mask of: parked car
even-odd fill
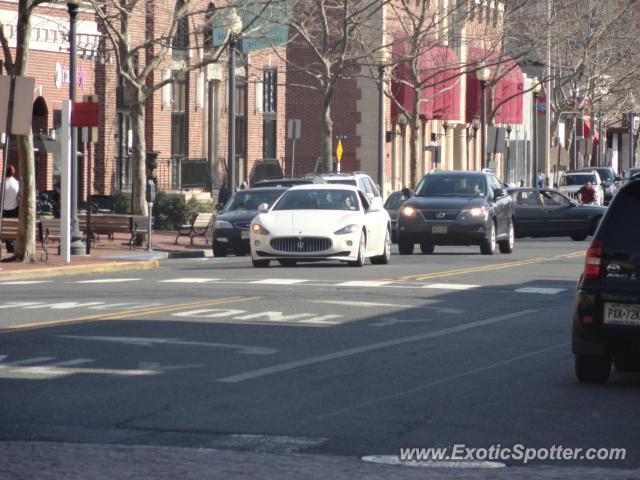
[[[623,186],[613,199],[586,253],[584,270],[578,282],[573,309],[572,350],[574,355],[576,376],[580,382],[604,382],[609,378],[612,361],[617,370],[640,370],[640,217],[637,213],[640,209],[640,178],[636,177]]]
[[[588,182],[591,182],[596,191],[596,199],[595,203],[598,205],[602,205],[604,201],[604,191],[601,179],[597,171],[591,170],[592,171],[585,172],[569,171],[560,177],[558,190],[562,193],[579,201],[579,196],[577,192]]]
[[[390,261],[391,239],[390,220],[386,210],[370,201],[366,194],[354,186],[331,184],[311,184],[291,187],[269,208],[266,204],[259,207],[260,214],[253,219],[250,234],[251,255],[254,267],[268,267],[271,260],[278,260],[281,265],[288,266],[301,261],[336,260],[346,262],[352,266],[362,266],[368,257],[373,264],[386,264]]]
[[[307,184],[314,183],[326,183],[322,177],[314,175],[307,176],[298,178],[286,178],[282,177],[265,179],[258,181],[253,184],[253,188],[266,187],[289,187],[297,185]]]
[[[435,171],[428,174],[419,182],[412,197],[404,203],[400,210],[398,220],[398,243],[399,253],[405,255],[413,253],[414,245],[418,242],[422,253],[428,254],[433,253],[435,245],[479,245],[482,254],[493,254],[498,243],[501,253],[511,253],[514,247],[514,209],[511,197],[503,187],[503,183],[491,172],[487,170],[482,172],[472,171]]]
[[[640,168],[630,168],[628,172],[627,181],[627,182],[631,180],[634,176],[636,176],[640,174]]]
[[[391,236],[393,244],[397,242],[397,223],[398,211],[401,206],[411,195],[410,189],[406,188],[401,191],[392,192],[388,197],[384,204],[384,208],[388,213],[390,217],[392,231]]]
[[[620,186],[622,179],[616,174],[614,169],[610,167],[585,167],[575,170],[579,172],[584,172],[595,171],[599,174],[602,184],[604,194],[603,201],[603,205],[608,205]]]
[[[322,174],[321,176],[327,183],[351,185],[355,186],[366,194],[371,201],[375,199],[380,202],[380,206],[382,206],[382,198],[378,187],[368,174],[366,172],[358,171],[348,172],[326,174]]]
[[[603,206],[581,204],[556,190],[545,188],[511,188],[507,190],[513,199],[515,207],[515,237],[559,237],[568,236],[577,241],[582,241],[589,235],[593,235],[599,223],[607,208]]]
[[[251,221],[258,213],[258,205],[263,204],[271,204],[286,191],[287,187],[239,189],[219,213],[215,222],[212,246],[214,257],[224,257],[232,251],[235,255],[245,255],[250,253],[249,238],[249,230]]]

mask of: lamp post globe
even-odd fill
[[[388,50],[384,47],[373,53],[373,59],[378,68],[378,109],[377,142],[377,168],[378,172],[377,181],[380,191],[381,198],[384,198],[384,115],[384,76],[385,68],[389,61],[390,56]]]
[[[486,88],[490,75],[490,71],[488,67],[484,66],[476,71],[476,78],[479,80],[481,88],[481,112],[480,116],[481,124],[481,167],[482,169],[486,168],[486,96]]]

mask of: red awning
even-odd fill
[[[410,42],[403,42],[394,46],[393,52],[395,59],[398,63],[394,71],[394,75],[397,81],[392,82],[391,89],[396,100],[412,115],[413,113],[414,85],[420,85],[419,116],[424,119],[460,120],[460,99],[461,91],[460,60],[453,50],[442,44],[431,44],[422,49],[419,58],[412,59]],[[397,107],[393,103],[392,108],[392,117],[399,114]],[[411,64],[412,60],[416,62],[416,68],[412,69]],[[413,78],[412,70],[417,73],[418,78]]]
[[[589,138],[591,129],[590,120],[586,118],[583,118],[583,136],[586,140],[587,139]],[[594,133],[593,145],[598,145],[599,143],[599,133],[597,129],[596,129]]]
[[[480,48],[470,47],[468,51],[468,63],[472,66],[474,62],[485,63],[491,72],[489,84],[493,84],[493,100],[490,106],[489,85],[487,88],[487,114],[489,115],[492,104],[496,109],[493,119],[494,124],[523,124],[522,94],[524,89],[524,79],[522,71],[517,63],[507,56],[502,56],[503,61],[498,61],[496,56]],[[480,115],[481,109],[481,85],[474,73],[467,73],[466,78],[466,121],[471,122],[475,114]],[[494,83],[495,77],[499,78]]]

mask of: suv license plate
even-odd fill
[[[605,303],[604,308],[604,323],[612,325],[635,326],[640,326],[640,305],[611,303]]]
[[[432,226],[432,234],[446,234],[447,232],[447,226]]]
[[[241,239],[249,239],[250,237],[250,232],[248,231],[243,231],[245,230],[241,231]]]

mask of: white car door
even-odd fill
[[[363,191],[358,191],[363,208],[363,214],[365,218],[364,222],[367,233],[367,249],[368,255],[380,255],[383,247],[385,238],[388,214],[383,208],[381,199],[377,197],[370,201],[367,195]]]

